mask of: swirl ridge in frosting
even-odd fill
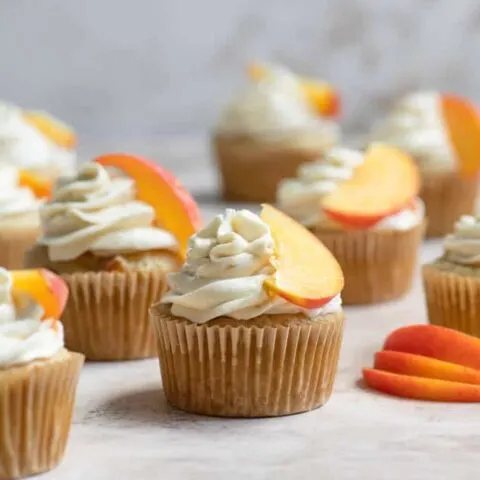
[[[454,232],[446,236],[444,242],[445,255],[447,260],[462,265],[476,267],[480,266],[480,218],[474,216],[466,215],[461,217],[456,223],[454,228]]]

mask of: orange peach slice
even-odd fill
[[[37,198],[50,198],[52,190],[52,181],[48,179],[43,178],[33,173],[29,172],[25,170],[20,170],[18,182],[20,187],[26,187],[33,191],[33,192]]]
[[[308,102],[315,110],[319,114],[323,116],[327,116],[336,117],[340,112],[340,97],[337,91],[329,84],[325,82],[319,82],[314,80],[302,78],[301,83],[302,89]],[[253,63],[248,66],[248,73],[253,80],[259,81],[267,75],[268,71],[268,67],[262,64],[257,63]]]
[[[390,395],[412,399],[423,400],[447,402],[480,402],[480,385],[475,385],[464,383],[434,379],[430,379],[404,375],[367,368],[363,370],[363,377],[367,385],[373,389]]]
[[[480,371],[474,369],[427,357],[408,353],[392,351],[382,351],[375,354],[374,368],[378,370],[387,371],[393,373],[425,378],[438,379],[450,381],[480,385]]]
[[[413,325],[398,329],[389,335],[386,340],[383,349],[420,355],[455,364],[475,369],[480,370],[480,339],[451,329],[434,325]]]
[[[72,130],[66,125],[44,112],[38,111],[25,111],[23,115],[26,122],[33,126],[54,143],[66,149],[73,149],[76,145],[77,140],[74,131]]]
[[[330,194],[325,197],[322,202],[322,207],[326,214],[334,220],[350,228],[362,229],[371,227],[384,218],[408,207],[420,189],[420,176],[416,165],[408,155],[395,148],[380,144],[372,144],[365,154],[365,161],[356,168],[351,179],[342,183]]]
[[[458,159],[460,173],[465,176],[474,176],[480,169],[480,114],[478,109],[474,104],[467,100],[453,95],[442,95],[441,101],[443,114],[450,140]]]
[[[15,270],[10,272],[12,278],[13,286],[12,291],[14,296],[23,293],[30,296],[44,308],[44,318],[48,318],[59,319],[65,307],[68,297],[68,288],[64,280],[59,276],[45,269],[31,269],[29,270]]]
[[[116,168],[133,179],[136,184],[137,198],[151,205],[155,210],[157,223],[175,236],[179,243],[180,253],[185,256],[188,244],[188,240],[197,230],[201,224],[201,218],[198,206],[189,193],[172,174],[152,161],[131,155],[118,153],[102,155],[94,160],[105,167]]]
[[[263,205],[261,216],[262,220],[269,225],[276,247],[276,256],[275,265],[277,269],[276,274],[266,280],[265,285],[267,291],[285,298],[289,302],[308,309],[321,307],[330,300],[342,290],[344,283],[343,273],[337,261],[330,252],[312,233],[283,213],[269,205]]]

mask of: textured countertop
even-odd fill
[[[480,411],[478,405],[444,404],[401,400],[367,391],[358,383],[361,367],[371,365],[374,354],[390,331],[402,325],[426,322],[421,284],[418,273],[412,292],[400,301],[373,307],[346,308],[346,327],[335,390],[326,406],[310,413],[271,419],[217,419],[186,414],[170,408],[163,397],[157,360],[116,363],[87,363],[82,372],[69,445],[64,461],[57,469],[41,478],[75,480],[220,479],[247,479],[398,480],[454,480],[478,478],[478,453],[480,446]],[[179,139],[135,150],[153,156],[176,172],[197,197],[207,218],[225,207],[215,198],[215,181],[203,143]],[[440,242],[428,242],[422,248],[421,261],[429,260],[440,252]]]

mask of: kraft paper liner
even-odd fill
[[[151,317],[157,333],[161,375],[165,394],[170,404],[184,411],[215,416],[236,417],[259,417],[287,415],[311,410],[322,406],[330,397],[334,383],[343,333],[343,313],[331,314],[310,321],[302,315],[263,315],[247,322],[223,318],[199,325],[171,315],[169,306],[157,305],[151,309]]]
[[[51,359],[32,362],[27,365],[0,370],[0,479],[19,478],[36,474],[53,469],[62,459],[66,446],[71,424],[78,378],[84,360],[82,355],[63,351]]]
[[[323,154],[324,150],[319,148],[312,148],[308,149],[291,146],[261,143],[240,137],[233,137],[217,136],[213,141],[213,148],[222,179],[223,191],[223,199],[230,201],[263,202],[275,202],[277,187],[282,179],[295,177],[299,166],[304,163],[319,159]]]
[[[6,229],[0,229],[0,266],[9,269],[20,269],[24,267],[24,258],[26,253],[35,243],[41,232],[40,227],[35,227],[33,228],[24,228],[16,230],[8,228]]]
[[[455,173],[449,172],[450,173],[430,174],[423,174],[422,181],[422,187],[420,195],[425,204],[426,217],[428,222],[426,233],[426,237],[442,237],[453,231],[454,225],[461,215],[471,214],[475,211],[478,182],[477,176],[468,179],[462,178]]]
[[[480,277],[469,276],[447,271],[441,270],[435,265],[425,265],[423,269],[423,277],[429,323],[458,330],[467,334],[475,336],[480,338]]]
[[[410,290],[416,266],[419,246],[424,232],[424,225],[420,224],[416,227],[407,231],[381,230],[358,230],[344,231],[315,229],[314,233],[334,255],[342,268],[345,280],[345,284],[342,294],[343,303],[347,305],[372,304],[389,301],[401,297]]]
[[[129,360],[157,356],[155,333],[149,320],[149,307],[161,298],[167,286],[166,273],[160,269],[151,270],[123,272],[98,272],[80,273],[61,276],[68,284],[70,293],[66,308],[61,319],[64,326],[66,348],[83,353],[88,360]]]

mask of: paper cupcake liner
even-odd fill
[[[0,266],[9,269],[20,269],[24,267],[24,258],[26,253],[35,243],[41,232],[40,227],[35,227],[31,228],[13,229],[7,228],[0,230]]]
[[[157,305],[151,309],[151,317],[157,333],[161,375],[166,398],[173,406],[186,411],[201,414],[230,417],[257,417],[286,415],[312,410],[324,404],[330,398],[335,378],[343,330],[343,313],[329,314],[310,321],[299,315],[263,315],[250,321],[237,321],[225,318],[199,325],[171,315],[168,307]]]
[[[79,273],[61,276],[68,284],[70,293],[67,305],[61,319],[65,329],[65,344],[68,349],[83,353],[88,360],[126,360],[153,357],[157,355],[155,335],[149,320],[148,310],[152,304],[160,299],[167,286],[166,273],[160,269],[141,271],[115,272],[99,272]]]
[[[416,266],[419,245],[423,237],[424,227],[422,223],[416,227],[407,231],[379,230],[338,231],[317,229],[313,231],[336,258],[344,272],[345,284],[342,294],[343,303],[349,305],[378,303],[392,300],[400,297],[410,290]]]
[[[478,182],[476,177],[468,179],[461,178],[456,173],[448,173],[444,174],[424,174],[422,181],[422,188],[420,195],[425,204],[427,223],[426,237],[442,237],[453,231],[454,225],[461,215],[471,214],[475,211]]]
[[[423,277],[429,323],[454,329],[480,338],[480,278],[476,277],[463,275],[452,272],[441,270],[436,265],[425,265],[423,269]]]
[[[275,202],[277,187],[282,179],[295,177],[299,166],[304,163],[319,159],[324,151],[320,149],[304,149],[284,145],[262,143],[243,138],[217,136],[213,141],[213,148],[221,174],[223,187],[223,199],[230,201],[263,202]]]
[[[0,479],[20,478],[51,470],[60,462],[64,454],[71,425],[76,389],[80,371],[83,364],[83,355],[64,351],[51,359],[33,362],[27,365],[0,370]]]

